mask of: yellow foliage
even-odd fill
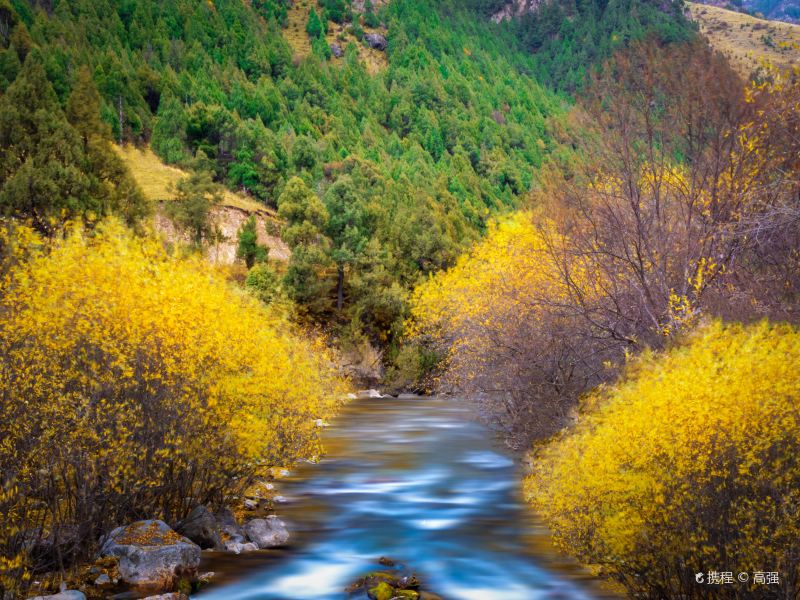
[[[492,224],[486,237],[469,253],[462,256],[454,267],[431,278],[416,289],[411,302],[412,310],[411,333],[416,336],[427,335],[452,342],[449,347],[452,360],[459,360],[465,350],[474,357],[482,345],[491,345],[491,340],[516,323],[533,318],[544,308],[534,300],[537,295],[553,298],[563,294],[560,281],[545,240],[529,213],[518,213],[499,224]]]
[[[0,272],[0,456],[5,481],[13,480],[19,491],[15,506],[1,512],[41,507],[35,514],[49,527],[58,523],[91,522],[93,527],[117,525],[133,515],[176,520],[197,501],[217,502],[265,463],[282,465],[320,452],[315,418],[329,419],[346,391],[321,340],[308,338],[246,294],[232,288],[198,258],[180,259],[168,256],[159,242],[135,237],[114,220],[88,232],[75,228],[48,245],[23,226],[7,230],[0,244],[7,257]]]
[[[456,385],[462,392],[479,394],[510,437],[523,444],[531,437],[550,434],[564,423],[568,406],[594,371],[564,360],[576,339],[577,311],[563,309],[572,302],[572,289],[566,284],[557,248],[565,243],[549,222],[536,222],[530,213],[519,213],[492,227],[486,237],[467,255],[462,256],[451,270],[436,275],[417,288],[411,300],[410,333],[420,343],[433,345],[445,358],[446,383]],[[592,289],[594,276],[572,263],[569,268],[570,279]],[[588,340],[583,346],[598,364],[608,358],[605,348],[595,349]]]
[[[800,331],[793,327],[764,322],[749,326],[712,323],[693,333],[684,344],[663,353],[646,353],[634,361],[622,382],[593,393],[577,426],[543,449],[526,484],[527,495],[549,525],[561,547],[584,562],[597,565],[627,586],[631,593],[644,592],[650,597],[693,597],[708,593],[695,584],[694,573],[712,571],[780,571],[782,588],[769,590],[756,586],[730,586],[730,597],[759,597],[773,593],[794,598],[800,569],[800,453],[800,370]]]

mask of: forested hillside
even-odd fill
[[[148,145],[167,163],[209,173],[211,179],[276,209],[284,198],[287,231],[298,225],[312,227],[314,234],[286,238],[294,252],[286,271],[269,276],[312,322],[348,324],[350,332],[365,332],[374,343],[391,343],[402,329],[407,290],[426,275],[451,264],[464,247],[483,233],[489,216],[511,209],[534,184],[542,163],[552,160],[567,166],[573,151],[565,126],[565,99],[542,87],[540,80],[568,90],[579,86],[588,66],[632,39],[657,30],[666,39],[684,38],[690,31],[679,10],[660,11],[648,3],[604,7],[600,21],[589,17],[594,3],[574,9],[556,2],[539,16],[496,26],[486,18],[487,8],[480,3],[434,3],[403,0],[353,13],[349,4],[328,0],[313,10],[306,28],[313,52],[309,57],[292,56],[286,6],[280,2],[96,1],[37,3],[4,0],[0,84],[18,119],[37,108],[15,99],[23,93],[66,107],[84,67],[99,94],[99,114],[117,143]],[[345,27],[354,45],[363,34],[362,24],[386,28],[388,66],[371,77],[352,46],[334,63],[322,34],[327,27]],[[192,237],[200,245],[214,236],[214,228],[197,224],[211,213],[201,205],[174,216],[195,232]],[[68,205],[70,216],[107,211],[84,199]],[[9,198],[3,202],[5,214],[17,212],[23,200]],[[308,219],[306,205],[317,203],[318,216]],[[7,164],[3,182],[12,180],[15,167]],[[578,14],[582,29],[570,26]],[[37,73],[43,68],[47,83]]]

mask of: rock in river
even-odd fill
[[[74,590],[66,590],[53,595],[42,596],[38,596],[27,599],[29,600],[86,600],[85,596],[82,592]]]
[[[247,537],[261,549],[267,548],[271,548],[285,545],[289,539],[289,533],[284,522],[279,519],[275,516],[270,516],[265,519],[254,519],[248,522],[244,528]]]
[[[199,505],[182,521],[177,526],[176,531],[198,545],[203,549],[213,548],[214,549],[222,549],[222,544],[220,528],[214,515],[203,505]]]
[[[117,556],[119,570],[122,580],[130,585],[154,587],[160,589],[169,589],[177,577],[195,572],[199,564],[201,551],[200,547],[185,537],[181,536],[160,520],[146,520],[136,522],[130,525],[116,528],[104,540],[101,549],[101,556]]]

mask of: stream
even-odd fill
[[[200,600],[325,600],[366,597],[365,593],[349,595],[344,591],[349,584],[369,572],[386,569],[376,562],[386,556],[416,572],[426,589],[448,600],[485,600],[590,599],[606,597],[587,573],[557,554],[547,535],[522,502],[519,467],[491,431],[472,416],[476,413],[468,403],[448,398],[405,396],[353,401],[325,433],[326,456],[317,464],[302,464],[288,478],[278,482],[279,492],[290,500],[277,511],[293,534],[292,548],[236,556],[213,554],[204,558],[203,568],[218,572],[213,587],[196,596]]]

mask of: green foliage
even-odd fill
[[[212,209],[222,201],[223,187],[214,181],[210,161],[200,149],[192,165],[191,174],[177,183],[176,190],[176,198],[165,205],[167,213],[179,228],[187,231],[193,244],[199,248],[206,242],[213,242],[219,238],[219,233],[212,219]]]
[[[563,2],[554,0],[547,0],[535,11],[524,16],[514,27],[518,29],[521,40],[536,56],[536,73],[538,79],[559,89],[573,91],[581,87],[588,71],[610,57],[614,51],[652,34],[658,43],[686,41],[693,37],[695,29],[684,13],[683,0],[668,0],[664,2],[649,0],[592,0]]]
[[[344,0],[320,0],[320,6],[322,6],[325,12],[326,18],[339,24],[343,23],[348,15],[347,7]]]
[[[330,47],[324,37],[320,37],[312,39],[311,44],[312,51],[320,60],[325,61],[330,59],[332,55]]]
[[[327,19],[350,23],[357,37],[361,26],[343,0],[326,0],[309,14],[307,33],[311,37],[312,54],[297,61],[281,30],[288,4],[285,0],[216,0],[212,3],[189,0],[80,0],[58,3],[57,10],[36,13],[21,1],[3,13],[21,46],[5,41],[0,48],[0,87],[10,86],[19,75],[19,54],[39,55],[52,91],[37,97],[50,100],[49,118],[57,120],[75,83],[68,77],[75,65],[87,65],[100,94],[99,112],[115,139],[130,142],[150,142],[155,152],[168,163],[185,165],[200,150],[209,158],[210,183],[225,183],[274,208],[292,176],[299,175],[320,199],[343,176],[350,176],[356,209],[369,211],[368,244],[329,243],[329,223],[318,223],[321,243],[305,244],[287,273],[306,312],[328,318],[335,301],[342,306],[337,323],[359,322],[374,342],[393,339],[402,329],[405,292],[430,273],[450,265],[461,250],[485,231],[487,221],[495,214],[515,207],[534,184],[537,171],[555,152],[568,164],[573,150],[560,144],[565,130],[563,100],[540,86],[535,77],[570,84],[577,48],[587,49],[607,33],[556,35],[533,54],[531,41],[544,25],[494,24],[484,17],[497,10],[499,1],[395,0],[379,9],[367,2],[363,19],[366,26],[388,25],[387,67],[372,76],[351,47],[341,61],[329,61],[330,49],[324,37]],[[70,168],[70,149],[50,163],[63,163],[52,175],[71,197],[61,204],[78,205],[83,183]],[[616,31],[612,14],[630,30],[641,16],[612,4],[604,11],[603,32]],[[547,49],[570,40],[567,71],[556,69]],[[681,20],[661,12],[650,20],[672,24]],[[2,104],[26,102],[22,94],[6,94]],[[206,203],[198,202],[191,221],[200,222]],[[342,285],[335,284],[334,262],[344,269]],[[569,22],[570,11],[552,20],[560,27]],[[18,211],[27,202],[23,196],[8,212]]]
[[[269,304],[273,302],[280,292],[281,278],[269,264],[263,262],[253,266],[248,273],[245,282],[245,286],[248,291],[265,304]]]
[[[364,7],[364,24],[369,27],[375,28],[380,25],[380,20],[375,12],[374,7],[372,0],[365,0]]]
[[[311,8],[306,26],[306,31],[309,37],[313,40],[324,37],[325,33],[325,26],[314,8]]]
[[[328,255],[329,242],[322,232],[328,220],[328,214],[324,205],[299,177],[293,177],[287,184],[278,201],[279,216],[287,222],[281,237],[293,251],[283,280],[290,298],[299,304],[311,316],[321,316],[327,313],[330,307],[330,292],[332,284],[327,272],[330,267],[330,259]]]
[[[151,146],[155,153],[167,164],[179,164],[185,162],[189,157],[186,147],[186,135],[188,124],[186,112],[179,100],[173,94],[167,94],[160,101],[151,139]]]
[[[325,231],[332,243],[331,258],[337,266],[337,310],[341,311],[343,307],[345,270],[346,266],[356,262],[365,250],[372,235],[372,222],[368,209],[363,205],[352,180],[347,176],[342,176],[328,190],[324,198],[329,217]]]
[[[238,237],[237,258],[244,260],[248,269],[251,269],[255,263],[260,263],[266,261],[268,254],[268,248],[258,243],[257,224],[255,216],[251,216],[242,226],[238,233]]]
[[[87,71],[80,70],[73,92],[68,99],[66,114],[62,108],[54,90],[47,78],[40,55],[34,52],[29,55],[21,71],[0,101],[0,212],[30,219],[38,231],[49,232],[63,218],[82,218],[91,221],[108,214],[118,213],[132,225],[147,212],[148,208],[140,192],[109,145],[107,129],[99,119],[100,97]]]

